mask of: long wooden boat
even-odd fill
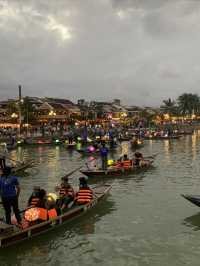
[[[124,137],[120,137],[119,136],[118,141],[122,142],[125,141],[130,141],[132,137],[133,136],[125,136]]]
[[[149,140],[165,140],[180,139],[181,137],[181,135],[173,135],[169,136],[145,136],[144,139]]]
[[[143,147],[144,145],[144,144],[141,140],[139,143],[134,141],[131,141],[131,148],[134,149],[139,149]]]
[[[18,140],[17,142],[17,146],[44,146],[53,145],[51,146],[56,145],[62,145],[63,143],[63,141],[59,139],[45,138],[26,138],[28,139]]]
[[[65,224],[79,217],[90,210],[92,208],[107,195],[110,190],[112,186],[110,185],[103,185],[93,189],[95,196],[93,200],[89,203],[84,205],[75,206],[65,213],[55,218],[38,224],[30,227],[26,229],[20,229],[14,226],[13,225],[14,231],[9,233],[9,229],[7,233],[0,232],[0,246],[1,248],[16,244],[17,243],[31,238],[44,233],[51,230],[55,229],[60,226]],[[0,224],[0,228],[5,225],[6,226],[2,221],[2,224]]]
[[[129,169],[125,169],[122,167],[121,169],[117,169],[113,167],[111,167],[106,170],[98,169],[100,170],[81,170],[80,172],[85,175],[89,177],[89,178],[104,177],[108,178],[111,177],[115,177],[119,176],[130,175],[142,170],[146,170],[150,168],[154,162],[149,160],[147,165],[146,165],[142,167],[136,166],[132,167]]]
[[[186,195],[182,194],[181,196],[183,197],[195,205],[199,207],[200,207],[200,195]]]
[[[91,152],[86,150],[88,149],[80,149],[82,150],[77,150],[77,152],[84,156],[88,156],[97,155],[99,154],[99,150],[98,150]]]

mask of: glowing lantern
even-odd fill
[[[94,148],[96,147],[90,146],[86,149],[90,152],[95,152],[96,149]]]
[[[112,166],[114,162],[113,160],[109,159],[107,162],[108,166]]]

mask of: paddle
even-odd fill
[[[74,173],[82,168],[84,166],[79,166],[79,167],[70,172],[61,178],[65,178],[70,176]]]

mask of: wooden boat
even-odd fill
[[[93,200],[91,202],[84,205],[75,206],[65,213],[55,218],[38,224],[27,228],[28,229],[20,229],[14,226],[10,226],[11,227],[6,230],[1,230],[3,228],[7,226],[9,227],[9,225],[4,224],[6,223],[1,222],[0,227],[0,245],[1,248],[16,244],[17,243],[31,238],[38,235],[42,234],[46,232],[57,228],[58,227],[79,217],[90,210],[92,208],[107,195],[111,188],[111,185],[103,185],[93,189],[95,196]]]
[[[200,207],[200,195],[186,195],[182,194],[181,196],[183,197],[195,205],[199,207]]]
[[[142,141],[136,141],[138,142],[134,141],[131,141],[131,148],[134,149],[139,149],[143,147],[144,145]]]
[[[172,135],[168,136],[145,136],[144,139],[149,140],[165,140],[180,139],[181,137],[181,135]]]
[[[26,139],[17,141],[17,146],[38,146],[55,145],[60,145],[64,143],[62,141],[58,139],[44,138],[28,138]]]
[[[111,167],[106,170],[99,169],[97,170],[92,170],[94,169],[88,170],[90,169],[85,170],[81,170],[80,172],[85,175],[89,177],[89,178],[104,177],[114,177],[126,175],[130,175],[135,173],[139,171],[148,169],[152,166],[153,162],[154,161],[146,160],[147,164],[147,165],[140,167],[141,166],[136,166],[132,167],[129,169],[124,169],[123,167],[120,169],[116,169],[115,167]]]
[[[122,142],[125,141],[130,141],[131,140],[131,136],[125,136],[124,137],[120,137],[119,136],[118,141]]]
[[[84,156],[90,156],[99,154],[99,150],[93,151],[94,152],[89,151],[86,149],[82,149],[80,150],[76,150],[77,152]]]

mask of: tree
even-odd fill
[[[26,97],[23,99],[23,103],[21,104],[21,108],[23,119],[23,120],[26,124],[27,122],[30,123],[35,122],[36,120],[35,112],[35,108],[31,102],[29,98],[30,97]]]
[[[200,99],[198,95],[197,94],[185,93],[178,97],[178,106],[179,110],[182,115],[189,115],[191,116],[193,114],[197,115],[199,113],[200,109]]]
[[[177,109],[176,102],[172,100],[171,99],[170,97],[169,99],[165,100],[163,100],[164,105],[161,105],[160,109],[165,113],[168,113],[169,115],[173,115],[177,114]]]

